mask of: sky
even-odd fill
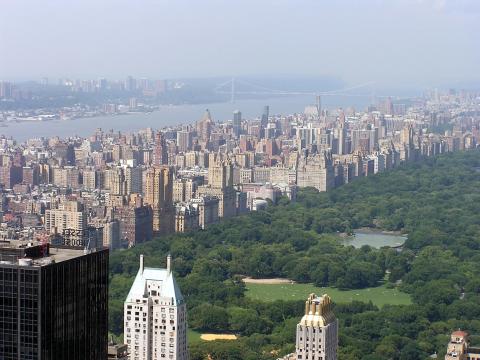
[[[349,84],[372,82],[393,86],[431,86],[480,83],[480,0],[112,0],[0,0],[0,79],[18,80],[48,78],[123,78],[128,75],[157,78],[275,75],[332,76],[340,78]]]

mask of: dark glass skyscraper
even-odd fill
[[[80,360],[93,359],[107,359],[108,337],[107,321],[108,317],[108,249],[85,251],[81,248],[65,247],[51,247],[45,245],[26,243],[13,240],[0,243],[0,360],[55,360],[59,359]]]
[[[269,107],[267,104],[265,107],[264,105],[263,113],[261,117],[261,123],[262,127],[266,127],[268,123],[269,117]]]
[[[233,129],[234,135],[238,138],[240,134],[241,130],[242,115],[240,111],[239,110],[235,110],[233,114]]]

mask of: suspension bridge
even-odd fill
[[[237,95],[264,96],[334,96],[357,97],[371,97],[371,99],[393,97],[388,95],[375,95],[374,82],[369,82],[334,90],[324,91],[291,91],[274,89],[253,83],[252,82],[235,78],[232,78],[218,85],[214,89],[215,93],[229,95],[232,103],[235,101]],[[368,91],[364,93],[356,93],[352,91],[366,88]],[[241,90],[238,89],[240,84]]]

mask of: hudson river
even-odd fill
[[[82,136],[87,136],[93,133],[96,128],[101,128],[105,131],[112,129],[116,131],[128,132],[151,127],[155,129],[182,124],[193,124],[201,118],[205,109],[209,109],[215,121],[223,121],[231,119],[234,110],[240,110],[244,118],[251,119],[261,115],[265,104],[270,106],[270,114],[280,114],[284,115],[303,112],[306,105],[314,104],[315,98],[308,96],[298,96],[296,97],[289,97],[254,100],[239,100],[234,103],[225,103],[203,104],[171,106],[163,106],[157,111],[145,114],[141,113],[124,115],[104,116],[89,118],[81,118],[63,121],[58,120],[50,121],[7,123],[8,127],[0,127],[0,134],[22,141],[34,137],[47,137],[56,136],[65,137],[77,135]],[[353,106],[358,110],[364,110],[370,98],[360,97],[353,97],[323,96],[322,101],[322,107],[328,109]]]

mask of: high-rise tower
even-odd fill
[[[20,359],[27,360],[50,360],[65,359],[78,360],[107,358],[108,334],[107,322],[108,318],[108,249],[94,250],[85,249],[80,240],[75,241],[76,246],[51,246],[47,244],[16,240],[3,241],[0,251],[0,304],[0,359],[9,360]]]
[[[213,121],[209,110],[207,108],[205,112],[205,113],[201,120],[196,124],[196,129],[198,138],[201,142],[206,143],[210,140],[210,136],[212,129],[213,125]]]
[[[155,143],[153,157],[153,164],[156,166],[164,165],[168,165],[168,151],[165,138],[163,134],[160,131],[156,133],[155,139]]]
[[[170,256],[167,257],[167,269],[145,268],[143,255],[140,255],[140,268],[124,304],[124,340],[128,347],[129,360],[188,360],[187,339],[187,330],[186,307],[184,299],[172,273]]]
[[[262,127],[266,127],[268,123],[269,117],[269,107],[267,104],[265,107],[264,105],[263,113],[261,119],[261,123]]]
[[[347,153],[346,150],[346,142],[347,132],[345,126],[345,114],[346,113],[342,112],[339,117],[339,121],[337,130],[338,142],[338,149],[337,153],[340,155],[343,155]]]
[[[238,138],[240,134],[241,130],[242,113],[238,110],[235,110],[233,114],[233,132],[235,136],[236,137]]]
[[[338,321],[333,312],[333,304],[331,298],[327,295],[318,297],[314,294],[310,294],[305,304],[305,314],[297,325],[296,344],[296,355],[295,359],[300,360],[337,360],[338,338]]]
[[[316,97],[316,106],[319,118],[320,117],[322,116],[322,108],[321,97],[322,96],[318,95]]]
[[[146,181],[145,202],[152,207],[153,215],[153,230],[155,234],[165,234],[172,233],[174,229],[173,185],[173,168],[166,166],[162,166],[160,167],[154,167],[147,170]]]
[[[177,132],[177,143],[178,151],[186,153],[187,152],[191,149],[192,139],[192,132],[187,128],[186,128]]]

